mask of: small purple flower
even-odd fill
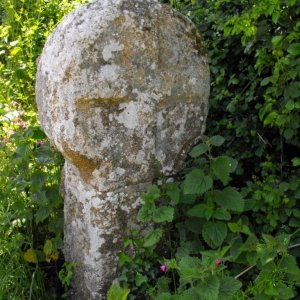
[[[43,140],[39,140],[37,143],[37,145],[44,145],[45,143],[45,141]]]
[[[160,269],[162,272],[166,272],[166,266],[165,265],[161,265],[160,268]]]
[[[216,265],[219,265],[223,262],[219,259],[216,259],[215,262]]]

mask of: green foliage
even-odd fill
[[[62,238],[63,214],[62,199],[59,193],[60,176],[62,161],[61,156],[54,152],[41,129],[36,117],[34,87],[35,82],[36,63],[46,38],[55,26],[67,12],[84,1],[58,0],[2,0],[0,4],[0,155],[1,162],[0,172],[0,299],[55,299],[60,292],[57,271],[60,267],[63,258],[61,251],[63,243]]]
[[[237,170],[237,161],[230,157],[216,154],[224,139],[212,137],[198,145],[190,152],[193,159],[192,166],[182,174],[183,178],[179,182],[164,183],[160,186],[152,185],[142,197],[143,203],[138,214],[140,222],[150,223],[152,228],[141,234],[135,230],[131,237],[127,237],[124,244],[125,248],[119,255],[119,265],[122,272],[119,281],[129,293],[129,299],[139,299],[143,297],[147,299],[197,299],[201,300],[234,299],[281,299],[292,299],[296,294],[296,289],[299,284],[300,269],[297,264],[295,249],[299,246],[299,230],[294,230],[288,226],[279,228],[271,234],[268,226],[264,226],[272,220],[265,220],[265,224],[256,223],[256,218],[251,221],[250,217],[256,215],[257,211],[271,205],[268,201],[260,199],[260,206],[254,202],[252,207],[248,197],[249,187],[239,188],[234,186],[233,178]],[[284,206],[276,206],[276,202],[272,201],[272,212],[281,213],[289,209],[288,203],[283,202]],[[286,182],[281,182],[278,187],[284,194],[291,186]],[[219,169],[223,170],[226,181],[220,179]],[[285,221],[288,225],[294,217],[292,214]],[[208,181],[203,178],[210,178],[208,185],[203,183]],[[219,167],[214,166],[217,160]],[[295,209],[296,215],[300,210]]]
[[[120,287],[119,283],[113,283],[109,291],[108,292],[108,300],[126,300],[128,295],[130,291],[131,290],[125,289]]]

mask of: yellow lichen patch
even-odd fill
[[[98,163],[77,152],[70,149],[67,143],[66,142],[62,142],[62,146],[63,152],[65,156],[66,157],[71,160],[78,169],[84,181],[87,182],[89,181],[95,168],[97,167]]]

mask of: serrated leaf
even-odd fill
[[[36,222],[37,224],[44,221],[50,214],[51,212],[51,208],[47,206],[41,206],[38,210],[35,215]]]
[[[139,210],[137,216],[137,220],[141,222],[146,222],[151,220],[154,212],[155,210],[155,206],[153,202],[148,202],[144,204],[143,204]]]
[[[230,177],[229,175],[232,169],[231,162],[232,162],[230,158],[226,156],[218,156],[212,163],[212,169],[215,176],[222,181],[222,182],[225,186],[229,181]]]
[[[231,215],[230,214],[226,209],[222,208],[219,208],[214,212],[213,217],[219,220],[225,220],[227,221],[231,219]]]
[[[300,270],[298,267],[296,259],[294,256],[288,254],[288,255],[282,258],[280,266],[286,273],[294,275],[299,275],[300,277]]]
[[[225,223],[221,222],[212,222],[210,221],[205,223],[202,229],[202,236],[206,243],[212,248],[216,248],[220,246],[221,246],[227,235],[227,227]]]
[[[46,180],[46,177],[44,173],[39,173],[32,175],[31,180],[31,192],[34,193],[39,193],[42,188]]]
[[[191,150],[189,154],[191,157],[196,158],[207,152],[209,148],[207,144],[201,143],[200,144],[196,146]]]
[[[195,287],[195,288],[197,292],[200,297],[204,297],[205,300],[215,300],[219,299],[219,295],[220,283],[219,279],[215,276],[211,276],[207,278],[205,282],[202,282],[196,286]]]
[[[180,200],[181,191],[177,184],[175,183],[168,183],[166,187],[166,193],[170,198],[174,204],[178,204]]]
[[[210,139],[210,141],[213,146],[217,146],[218,147],[222,145],[225,141],[224,137],[223,137],[219,135],[214,135],[216,136],[212,136]]]
[[[126,300],[130,292],[130,290],[125,288],[120,287],[119,283],[118,282],[114,282],[116,283],[113,283],[108,292],[107,299],[110,300]]]
[[[25,260],[26,261],[30,263],[36,263],[38,262],[36,254],[34,250],[34,249],[31,248],[29,249],[25,252],[23,256]]]
[[[225,276],[220,279],[220,285],[219,296],[218,300],[231,300],[234,295],[241,287],[242,286],[241,282],[231,277],[229,277]]]
[[[187,215],[193,217],[204,218],[205,216],[205,210],[207,206],[204,204],[198,204],[196,205],[187,211]]]
[[[194,280],[199,278],[199,272],[202,268],[200,259],[196,257],[186,256],[179,261],[178,265],[181,283],[190,283]]]
[[[145,202],[153,202],[160,197],[160,189],[155,185],[153,185],[149,187],[146,193],[144,193],[139,197]]]
[[[170,222],[173,220],[174,212],[174,208],[165,206],[164,206],[157,208],[154,212],[153,217],[153,221],[157,223],[166,222]]]
[[[184,183],[184,194],[195,194],[200,195],[211,189],[213,182],[212,178],[209,176],[204,175],[203,171],[199,169],[195,169],[188,174],[187,173]]]
[[[242,196],[235,188],[231,187],[227,187],[221,191],[216,191],[215,196],[215,201],[222,207],[226,209],[238,212],[242,212],[244,208],[244,201]]]
[[[161,238],[163,233],[161,229],[150,229],[152,230],[148,231],[144,238],[144,242],[143,246],[146,247],[151,247],[157,244]]]

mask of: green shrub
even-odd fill
[[[155,224],[145,236],[134,235],[125,239],[124,250],[120,255],[119,265],[121,272],[119,279],[120,284],[131,291],[128,299],[294,299],[299,293],[299,269],[297,264],[300,254],[300,209],[299,110],[300,106],[299,95],[300,50],[299,45],[299,0],[259,0],[176,1],[165,1],[192,19],[204,37],[210,58],[211,82],[210,110],[207,122],[207,138],[192,150],[185,170],[179,175],[175,183],[166,183],[159,187],[154,186],[141,198],[145,201],[137,217],[142,221]],[[133,246],[135,255],[127,255]]]
[[[3,0],[0,4],[0,126],[0,200],[0,299],[55,299],[62,293],[57,274],[63,262],[62,251],[63,202],[59,194],[60,173],[63,159],[50,146],[45,135],[41,129],[36,115],[34,87],[35,82],[36,62],[46,38],[62,17],[76,6],[87,1],[59,0]]]

